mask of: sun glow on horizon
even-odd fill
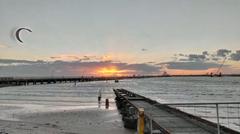
[[[119,70],[116,66],[112,66],[110,67],[105,67],[98,69],[97,73],[100,75],[107,76],[121,76],[125,74],[128,74],[128,71],[126,70]]]

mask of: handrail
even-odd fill
[[[240,102],[201,102],[197,103],[162,103],[157,105],[212,105],[221,104],[219,105],[226,104],[240,104]]]
[[[165,105],[169,106],[182,107],[194,107],[194,108],[199,105],[203,107],[215,108],[216,112],[216,116],[215,117],[217,121],[216,120],[217,126],[217,134],[220,134],[221,132],[220,118],[224,118],[222,117],[221,117],[219,112],[220,108],[225,108],[219,105],[227,105],[227,111],[229,107],[230,109],[229,105],[237,105],[237,107],[230,106],[232,107],[230,108],[237,108],[238,110],[238,116],[236,117],[231,118],[234,119],[238,119],[240,121],[239,113],[240,103],[240,102],[233,101],[235,102],[205,102],[193,103],[195,102],[191,103],[192,102],[188,103],[170,103],[156,104],[153,105],[157,106],[167,106]],[[228,119],[228,123],[229,125],[229,121],[230,117],[229,116],[225,117]],[[209,107],[209,105],[214,105],[214,107]]]

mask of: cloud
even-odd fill
[[[56,56],[51,56],[50,59],[57,60],[70,61],[82,60],[81,59],[79,56],[73,55],[58,55]]]
[[[240,61],[240,50],[236,51],[235,53],[233,53],[230,55],[231,59],[231,60],[236,61]]]
[[[67,54],[63,55],[57,55],[50,57],[51,61],[42,61],[40,60],[36,61],[26,60],[4,59],[0,59],[0,76],[52,76],[50,75],[59,76],[70,76],[93,75],[98,75],[97,70],[107,67],[116,67],[120,70],[124,70],[124,74],[129,75],[136,74],[145,75],[156,74],[160,74],[161,70],[166,70],[164,69],[173,70],[177,70],[181,73],[181,70],[191,71],[193,72],[199,70],[203,71],[204,70],[213,69],[218,68],[224,59],[235,61],[240,61],[240,50],[233,52],[227,49],[220,49],[214,52],[203,51],[201,54],[186,54],[182,53],[174,55],[176,59],[171,61],[158,63],[156,62],[149,62],[138,64],[131,64],[124,62],[117,61],[112,61],[113,57],[109,55],[104,56],[84,55],[71,55]],[[222,67],[226,68],[227,67],[232,68],[232,66],[227,63]]]
[[[189,61],[189,59],[186,59],[182,58],[184,59],[180,59],[177,61]]]
[[[54,59],[55,60],[56,59],[60,59],[62,57],[58,56],[51,56],[50,59]]]
[[[154,65],[146,64],[148,63],[136,64],[132,64],[116,62],[108,61],[88,61],[84,62],[80,61],[67,61],[57,60],[49,62],[43,61],[16,60],[2,59],[0,61],[0,76],[53,76],[68,76],[95,75],[99,75],[97,71],[98,70],[102,68],[115,67],[119,69],[120,70],[124,70],[126,75],[139,74],[143,75],[150,74],[159,74],[160,70],[160,68]]]
[[[0,59],[0,66],[10,66],[25,65],[29,65],[38,64],[42,64],[47,63],[41,60],[33,61],[26,60],[22,60],[8,59]]]
[[[223,70],[224,72],[224,69],[228,68],[228,71],[225,73],[229,73],[229,70],[233,70],[234,69],[234,65],[229,62],[222,62],[226,60],[229,61],[240,61],[240,50],[237,51],[233,53],[232,50],[224,49],[219,49],[214,52],[204,51],[200,54],[182,54],[184,53],[176,54],[174,55],[175,59],[171,61],[167,62],[162,62],[154,65],[160,66],[161,68],[168,69],[168,71],[175,73],[181,74],[181,71],[188,71],[189,74],[193,73],[193,74],[198,72],[199,74],[199,71],[203,71],[210,70],[218,68],[222,65]],[[224,64],[224,65],[221,64],[225,63]]]
[[[204,51],[200,54],[177,54],[175,55],[177,60],[163,63],[159,63],[158,65],[163,65],[168,69],[190,70],[205,70],[213,68],[218,68],[220,65],[219,61],[223,61],[224,58],[227,58],[227,60],[240,61],[240,51],[236,51],[236,53],[232,53],[232,51],[227,49],[219,49],[216,51],[211,53],[207,51]],[[223,65],[223,67],[229,66],[230,68],[230,65]]]
[[[180,53],[180,54],[177,55],[181,56],[186,56],[184,54]]]
[[[206,60],[206,56],[205,55],[191,54],[189,55],[188,56],[188,60],[191,61],[202,61]]]
[[[175,55],[176,59],[178,60],[176,61],[187,61],[192,62],[197,61],[195,62],[201,61],[205,61],[209,59],[205,56],[207,55],[199,54],[191,54],[187,55],[183,54],[177,54],[179,55]]]
[[[187,70],[206,70],[212,68],[216,68],[220,66],[221,65],[216,63],[210,62],[165,62],[163,63],[159,63],[159,65],[163,65],[167,66],[168,69],[172,69]]]
[[[202,62],[217,62],[223,60],[224,58],[228,58],[226,59],[229,60],[238,61],[238,57],[239,53],[238,52],[234,53],[232,53],[232,50],[224,49],[219,49],[216,51],[211,53],[207,51],[203,51],[202,54],[185,54],[179,53],[181,54],[175,54],[176,61],[194,62],[196,61],[197,62],[201,61]]]
[[[50,59],[53,60],[69,61],[109,61],[113,58],[110,56],[106,55],[102,56],[86,55],[82,55],[66,54],[61,54],[63,55],[59,55],[51,56]]]
[[[212,57],[211,60],[213,61],[217,61],[222,60],[220,58],[216,57]]]
[[[208,51],[204,51],[203,50],[202,55],[208,56],[209,55]]]
[[[224,49],[220,49],[218,50],[217,51],[217,56],[221,57],[225,57],[232,52],[230,51],[232,50]]]

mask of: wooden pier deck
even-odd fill
[[[120,104],[126,105],[130,105],[137,109],[142,108],[144,108],[145,116],[147,119],[145,120],[152,120],[152,125],[153,130],[160,134],[216,134],[218,133],[217,128],[217,124],[211,122],[195,116],[181,111],[177,109],[157,102],[147,98],[123,89],[114,89],[114,91],[116,95],[116,101],[120,101],[124,102]],[[223,126],[221,126],[221,134],[238,134],[240,133],[230,129]]]

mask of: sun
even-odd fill
[[[97,70],[99,71],[97,71],[99,75],[108,76],[120,76],[126,71],[124,70],[120,70],[116,67],[114,66],[110,66],[112,67],[104,67]]]

